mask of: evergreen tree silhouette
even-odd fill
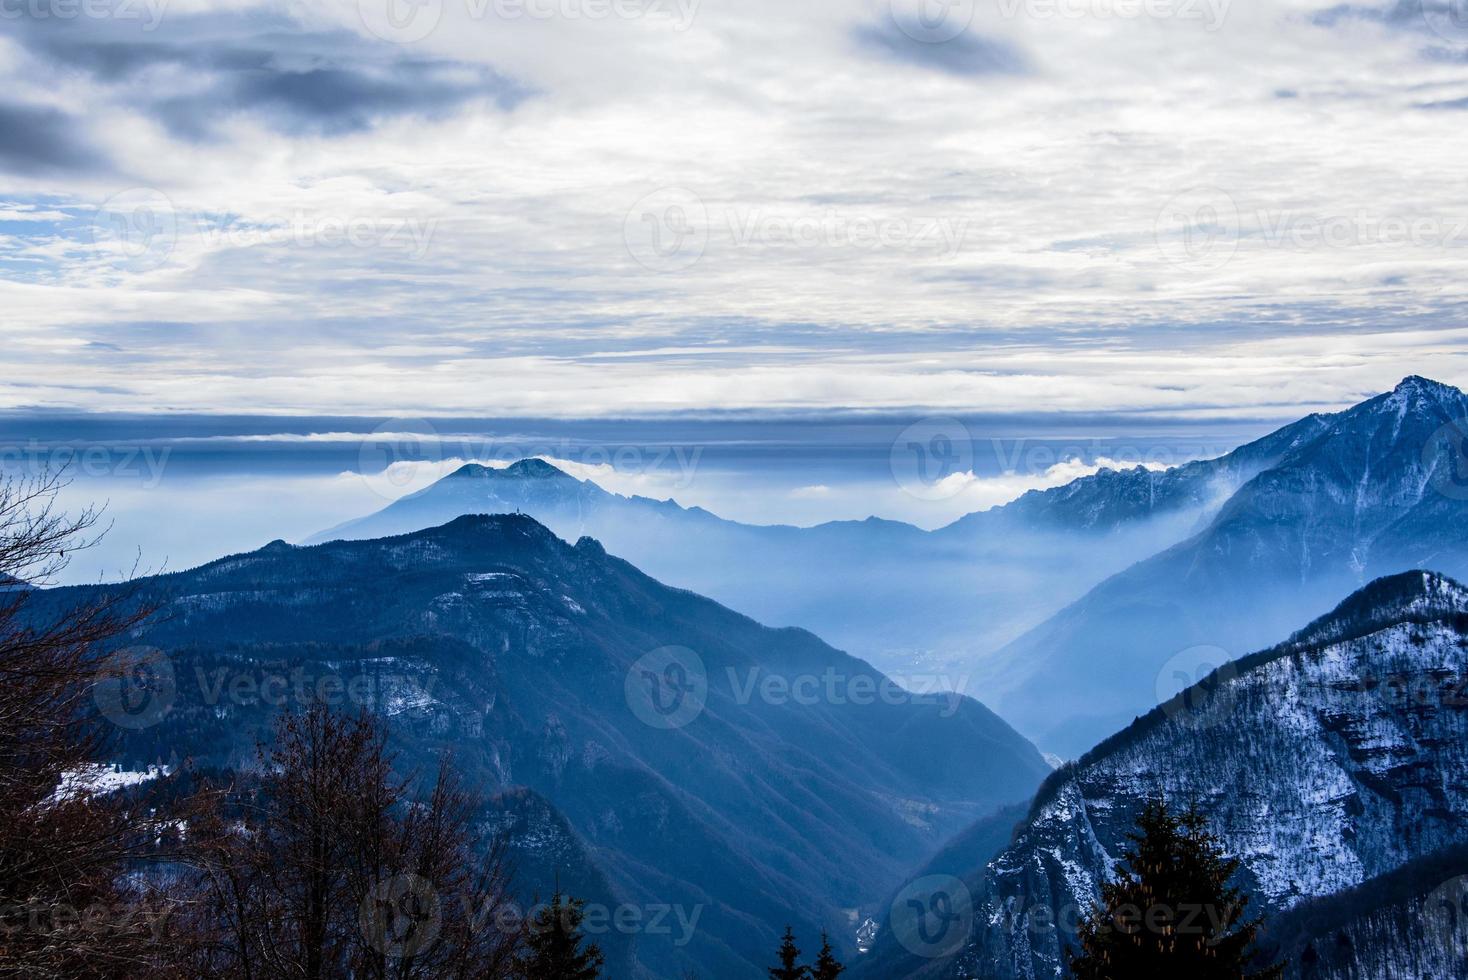
[[[1193,808],[1178,816],[1161,801],[1148,804],[1138,819],[1136,832],[1127,835],[1132,844],[1117,869],[1117,879],[1103,886],[1101,902],[1080,925],[1081,953],[1070,962],[1077,980],[1242,980],[1273,980],[1282,974],[1280,966],[1252,973],[1248,969],[1260,920],[1244,920],[1248,897],[1229,884],[1240,863],[1223,855],[1219,840],[1207,831],[1205,818]]]
[[[834,956],[827,933],[822,931],[822,946],[814,967],[811,971],[812,980],[836,980],[846,969]]]
[[[787,926],[779,952],[780,966],[768,968],[769,980],[809,980],[809,968],[798,963],[801,952],[796,946],[792,928]]]
[[[529,953],[522,963],[521,971],[525,980],[597,980],[604,962],[603,952],[593,943],[582,948],[581,926],[584,916],[584,902],[562,895],[558,888],[550,905],[540,910],[533,919],[527,942]]]

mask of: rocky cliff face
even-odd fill
[[[968,978],[1063,977],[1074,921],[1094,902],[1116,863],[1139,808],[1154,797],[1199,805],[1231,854],[1241,859],[1240,885],[1256,899],[1255,911],[1275,917],[1311,900],[1340,893],[1468,841],[1468,654],[1468,590],[1445,577],[1417,571],[1376,582],[1282,645],[1244,659],[1145,716],[1048,780],[1013,840],[987,867],[976,899],[973,932],[949,975]],[[1436,941],[1397,927],[1391,909],[1369,911],[1344,930],[1359,946],[1349,954],[1334,946],[1311,954],[1335,963],[1329,976],[1451,976],[1411,972],[1351,973],[1398,955],[1435,962],[1438,950],[1393,954],[1396,943]]]
[[[1468,848],[1456,844],[1329,897],[1303,901],[1271,921],[1261,937],[1259,962],[1283,962],[1287,980],[1378,980],[1382,978],[1468,978]]]

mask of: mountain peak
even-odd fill
[[[517,461],[503,468],[492,467],[477,463],[468,463],[451,473],[450,477],[461,477],[497,479],[550,479],[561,478],[574,479],[569,474],[550,463],[538,458],[525,458]]]
[[[1426,403],[1434,405],[1459,404],[1464,400],[1464,394],[1458,388],[1417,375],[1412,375],[1403,379],[1387,397],[1392,401],[1404,405]]]
[[[1456,394],[1460,391],[1452,386],[1418,375],[1409,375],[1400,382],[1394,390],[1398,393],[1411,392],[1422,392],[1436,394]]]
[[[461,534],[468,532],[513,533],[547,539],[555,539],[553,532],[531,516],[519,513],[498,513],[494,514],[468,514],[462,515],[440,526],[425,529],[405,536],[412,537],[438,533]]]
[[[1387,626],[1409,621],[1421,621],[1468,614],[1468,589],[1452,578],[1432,571],[1414,570],[1380,578],[1359,589],[1331,611],[1295,634],[1286,646],[1297,648],[1338,641],[1349,636],[1366,635]]]
[[[546,461],[538,458],[526,458],[512,464],[504,470],[504,475],[522,478],[545,478],[570,477],[566,472]]]
[[[576,542],[574,547],[580,553],[594,557],[605,557],[607,554],[603,545],[595,538],[588,536],[582,536]]]

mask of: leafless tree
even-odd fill
[[[90,791],[86,776],[97,771],[112,731],[93,704],[94,688],[110,646],[140,623],[147,613],[127,590],[112,590],[79,606],[58,605],[44,589],[66,565],[69,553],[94,543],[98,512],[67,516],[55,506],[62,479],[50,473],[39,477],[0,479],[0,977],[74,978],[130,976],[142,969],[168,976],[166,944],[159,942],[171,904],[127,876],[131,863],[156,846],[157,822],[126,795]]]
[[[396,775],[381,720],[367,712],[349,718],[318,704],[280,718],[273,745],[259,749],[263,778],[254,787],[231,786],[213,793],[212,817],[198,823],[193,856],[202,876],[212,937],[202,952],[209,973],[255,980],[352,976],[388,980],[423,978],[497,978],[510,976],[522,940],[519,924],[506,915],[508,878],[501,847],[477,830],[478,801],[461,787],[446,761],[422,800],[412,796],[412,780]]]
[[[259,748],[259,777],[241,773],[231,785],[203,789],[187,802],[161,809],[157,798],[90,788],[119,725],[135,720],[118,692],[133,690],[135,664],[119,649],[152,611],[128,588],[91,589],[77,604],[49,588],[71,553],[96,541],[97,511],[67,517],[56,508],[60,479],[0,480],[0,978],[226,977],[253,980],[497,978],[510,976],[522,941],[521,923],[510,915],[503,851],[482,826],[478,801],[459,784],[447,760],[418,799],[414,779],[396,774],[382,721],[373,715],[341,716],[321,706],[281,717],[272,744]]]

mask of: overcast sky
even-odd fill
[[[878,0],[380,0],[274,3],[245,0],[0,0],[0,320],[5,354],[0,409],[581,416],[697,410],[883,408],[983,411],[1145,411],[1201,417],[1281,405],[1338,406],[1415,373],[1468,383],[1468,251],[1468,4],[1413,0],[1385,7],[1270,0]]]

